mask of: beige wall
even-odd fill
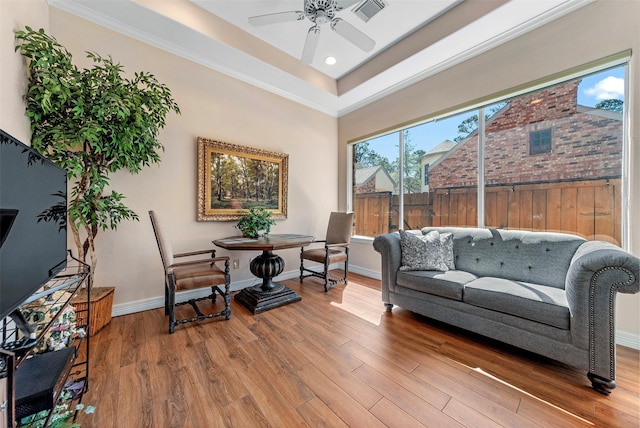
[[[81,61],[83,52],[89,50],[111,55],[131,73],[138,70],[150,71],[170,87],[182,114],[170,116],[160,138],[165,147],[162,164],[145,169],[139,176],[119,172],[112,181],[113,187],[127,195],[127,204],[139,214],[141,221],[124,223],[116,232],[103,232],[98,245],[99,263],[95,282],[100,285],[117,285],[115,304],[134,302],[163,294],[163,282],[160,260],[147,212],[151,209],[156,211],[166,225],[176,252],[197,248],[210,248],[212,239],[238,234],[233,222],[196,222],[196,140],[197,136],[289,154],[289,181],[288,220],[278,221],[271,232],[298,232],[323,236],[330,211],[337,205],[337,176],[326,173],[328,165],[335,165],[338,157],[336,144],[337,124],[335,119],[139,42],[52,8],[50,12],[52,34]],[[230,257],[240,259],[242,269],[232,270],[232,282],[254,279],[248,270],[249,259],[258,254],[250,252],[231,252]],[[285,271],[298,270],[299,253],[294,249],[281,252],[286,264]],[[217,254],[227,254],[221,248]]]
[[[29,122],[24,113],[24,94],[26,90],[27,78],[24,70],[22,57],[14,52],[15,42],[14,31],[24,29],[25,24],[36,29],[43,28],[48,29],[49,15],[49,8],[45,0],[28,1],[20,0],[0,0],[0,7],[0,128],[26,144],[30,143],[30,131]]]
[[[137,175],[121,172],[113,177],[112,188],[123,193],[127,198],[125,202],[140,216],[140,222],[124,222],[117,231],[100,232],[98,244],[98,266],[96,270],[96,285],[116,285],[115,306],[126,304],[129,309],[138,302],[146,310],[149,301],[160,302],[163,295],[163,279],[160,260],[147,212],[155,209],[166,225],[176,252],[211,247],[211,239],[237,234],[232,222],[196,222],[196,137],[201,136],[222,141],[281,152],[289,153],[289,217],[278,222],[271,232],[297,232],[324,236],[330,210],[337,209],[337,174],[327,174],[327,165],[335,165],[337,161],[337,122],[335,118],[315,111],[108,30],[53,8],[49,9],[44,1],[23,3],[44,5],[44,11],[49,14],[49,32],[73,54],[77,64],[87,66],[84,51],[94,51],[102,55],[110,55],[130,73],[142,70],[150,72],[169,87],[183,114],[170,116],[159,138],[165,147],[161,164],[147,168]],[[17,53],[13,53],[13,34],[5,28],[5,0],[3,0],[2,53],[2,73],[11,74],[16,81],[25,73]],[[240,259],[242,269],[232,270],[232,282],[253,283],[254,279],[248,271],[249,258],[258,254],[249,252],[234,252],[231,257]],[[18,96],[24,89],[12,88],[12,100],[8,107],[11,115],[2,113],[3,123],[24,116],[24,108]],[[29,14],[11,12],[6,14],[13,17],[17,26],[47,27],[45,22],[33,22]],[[299,253],[293,249],[281,252],[286,264],[285,271],[298,269]],[[28,121],[26,131],[20,126],[22,138],[28,141]]]
[[[629,234],[629,249],[640,257],[640,223],[635,219],[640,209],[640,123],[637,119],[640,108],[640,61],[637,54],[640,50],[640,28],[637,24],[640,13],[640,1],[598,1],[582,8],[577,11],[439,74],[431,77],[339,119],[340,162],[338,171],[340,175],[339,200],[344,207],[346,199],[346,146],[348,142],[420,118],[425,118],[477,99],[481,99],[609,56],[628,49],[633,51],[630,67],[630,95],[628,100],[631,122],[630,214],[632,212]],[[617,329],[638,343],[640,334],[640,295],[618,295]],[[373,251],[370,242],[355,243],[351,252],[351,264],[379,273],[379,255]]]

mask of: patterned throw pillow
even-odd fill
[[[453,248],[453,233],[440,233],[441,252],[442,262],[447,266],[449,270],[455,270],[455,266]],[[437,233],[437,231],[433,231]]]
[[[425,235],[418,235],[400,230],[401,246],[401,265],[400,270],[404,271],[427,270],[434,270],[445,271],[449,270],[447,264],[443,261],[440,236],[436,230]]]

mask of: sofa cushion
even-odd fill
[[[492,276],[555,287],[564,289],[566,274],[572,259],[578,247],[587,241],[581,237],[568,234],[548,232],[536,232],[520,230],[510,230],[448,227],[440,228],[427,227],[422,229],[423,235],[437,229],[441,233],[451,232],[454,236],[455,269],[471,272],[479,277]]]
[[[463,301],[468,304],[513,315],[553,326],[562,329],[570,329],[570,314],[566,294],[563,290],[553,287],[493,277],[481,277],[466,284],[463,293]]]
[[[419,233],[400,230],[401,246],[401,271],[410,271],[433,270],[445,271],[449,270],[448,266],[443,262],[440,238],[440,234],[436,231],[423,235]]]
[[[446,272],[440,271],[414,271],[398,272],[397,277],[397,285],[399,286],[417,291],[451,299],[462,301],[464,285],[469,282],[478,278],[474,275],[463,271],[451,270]]]

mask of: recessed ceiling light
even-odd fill
[[[335,57],[331,56],[329,56],[325,58],[325,63],[328,65],[332,65],[336,64],[337,61]]]

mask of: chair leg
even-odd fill
[[[329,268],[329,258],[327,257],[325,257],[324,268],[324,274],[323,272],[324,278],[324,288],[325,292],[328,292],[328,288],[329,276],[328,272]]]
[[[175,319],[175,284],[172,277],[169,277],[168,297],[169,297],[168,307],[169,313],[169,333],[171,334],[175,332],[175,328],[176,324]]]
[[[165,310],[165,316],[168,315],[169,315],[169,285],[167,281],[165,279],[165,298],[164,302]]]
[[[303,282],[304,274],[304,267],[303,248],[301,248],[300,255],[300,279],[299,279],[301,283]]]
[[[348,280],[347,278],[348,272],[349,252],[349,248],[347,247],[345,251],[346,253],[346,258],[344,268],[344,283],[347,284]]]
[[[228,281],[225,285],[224,302],[225,300],[225,319],[228,320],[231,318],[230,297],[230,284]]]

